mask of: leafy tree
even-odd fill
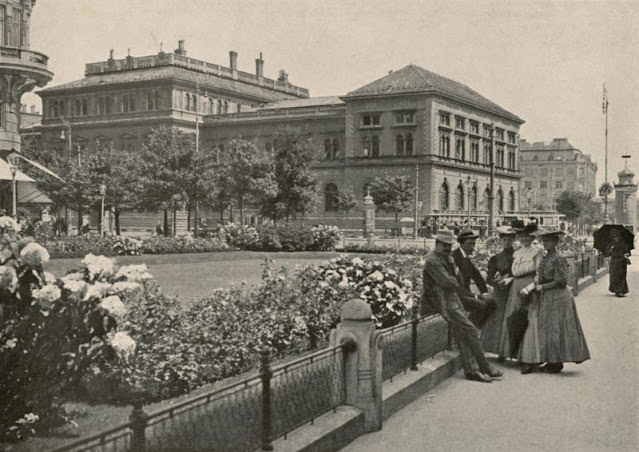
[[[557,198],[556,209],[561,214],[565,215],[566,219],[573,221],[581,215],[586,194],[583,193],[570,191],[562,191]]]
[[[372,180],[369,186],[370,193],[378,209],[394,213],[395,226],[396,234],[399,230],[399,214],[409,209],[413,199],[413,188],[407,176],[391,176],[387,174],[379,176]]]
[[[161,127],[152,131],[145,140],[140,151],[140,162],[136,172],[139,180],[137,205],[141,208],[152,210],[161,210],[164,214],[164,235],[169,236],[168,223],[168,212],[183,208],[189,201],[187,181],[189,180],[189,172],[194,151],[194,136],[174,128]]]
[[[216,169],[218,180],[223,183],[218,192],[217,196],[214,200],[224,203],[234,199],[239,207],[241,223],[244,224],[244,208],[246,202],[260,202],[265,199],[272,198],[276,192],[276,187],[273,177],[273,163],[268,153],[260,149],[252,142],[237,137],[229,143],[225,152],[221,157],[221,163]]]
[[[289,128],[284,131],[273,135],[274,176],[276,185],[276,193],[262,204],[262,213],[275,221],[284,217],[287,221],[298,213],[304,215],[312,210],[317,200],[317,189],[318,180],[311,170],[311,166],[318,161],[319,151],[313,146],[309,135],[297,133]]]
[[[338,191],[337,196],[337,201],[336,205],[338,210],[344,212],[346,217],[346,227],[348,226],[349,212],[357,206],[358,200],[353,192],[350,188],[343,191]]]

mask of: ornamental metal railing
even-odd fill
[[[88,451],[188,451],[221,450],[272,450],[272,442],[274,438],[286,437],[288,433],[345,403],[344,347],[340,345],[324,349],[271,368],[268,351],[261,353],[259,374],[191,398],[170,407],[148,414],[144,412],[141,401],[135,401],[129,422],[53,450],[53,452]]]
[[[416,370],[418,364],[442,351],[446,350],[448,346],[448,323],[439,315],[425,316],[382,330],[384,341],[382,372],[383,381],[392,380],[392,378],[411,369]]]

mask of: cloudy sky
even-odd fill
[[[285,67],[293,83],[309,88],[312,96],[340,95],[411,63],[460,81],[524,119],[521,135],[529,141],[549,141],[554,137],[564,137],[599,163],[599,183],[604,179],[604,116],[601,110],[602,84],[606,83],[609,99],[609,180],[623,166],[621,154],[634,154],[631,166],[639,173],[639,0],[626,1],[452,0],[187,0],[38,0],[32,18],[31,47],[48,55],[55,76],[50,86],[82,78],[85,63],[106,60],[110,49],[114,49],[116,59],[125,57],[129,48],[133,57],[158,53],[161,42],[165,51],[176,49],[178,39],[184,39],[189,56],[228,66],[228,50],[237,50],[239,69],[253,73],[256,56],[263,51],[266,77],[276,78],[278,70]],[[31,93],[23,98],[24,103],[35,103],[39,99]]]

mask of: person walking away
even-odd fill
[[[613,293],[618,297],[623,297],[629,292],[626,278],[627,276],[627,268],[629,261],[629,252],[618,231],[614,230],[610,232],[612,241],[606,251],[605,255],[610,257],[609,270],[609,291]]]
[[[481,347],[479,330],[475,326],[468,318],[462,306],[459,296],[462,286],[457,274],[455,265],[451,255],[452,246],[455,241],[455,236],[449,231],[440,231],[436,236],[435,248],[426,256],[423,272],[423,289],[422,300],[442,315],[452,330],[458,343],[462,359],[465,377],[470,380],[488,383],[503,376],[501,372],[490,365],[485,357],[483,348]]]
[[[469,311],[469,318],[478,328],[482,327],[493,308],[493,304],[483,303],[480,298],[480,294],[474,294],[471,290],[471,281],[474,282],[482,297],[485,297],[488,292],[488,288],[484,279],[480,272],[473,263],[470,258],[474,252],[476,240],[479,236],[471,230],[466,230],[459,233],[457,240],[460,246],[451,253],[456,266],[459,270],[462,284],[462,293],[460,298],[466,311]]]
[[[484,350],[498,355],[498,361],[503,361],[508,354],[502,349],[500,340],[505,319],[505,310],[511,283],[515,279],[512,275],[512,268],[514,249],[513,247],[515,235],[515,231],[509,226],[504,226],[496,229],[500,237],[503,248],[501,252],[491,257],[488,262],[487,267],[487,283],[494,288],[492,294],[495,304],[495,309],[490,315],[483,326],[481,338]]]
[[[530,235],[538,229],[536,223],[530,223],[524,226],[522,223],[516,223],[513,228],[516,232],[516,236],[522,247],[513,252],[513,261],[511,269],[514,279],[511,283],[504,311],[504,319],[502,324],[502,328],[499,347],[500,355],[509,358],[515,358],[518,352],[517,344],[512,343],[510,318],[522,307],[522,296],[520,293],[525,287],[532,283],[535,275],[537,266],[543,254],[543,250],[533,242],[535,238]],[[528,317],[528,328],[532,327],[531,334],[536,331],[534,324],[537,320],[532,315],[529,308]],[[537,314],[534,310],[532,314]]]
[[[534,288],[539,301],[538,320],[538,329],[540,349],[539,362],[545,362],[544,371],[551,373],[559,373],[563,368],[563,363],[568,362],[580,363],[590,359],[590,354],[579,319],[573,296],[567,287],[568,271],[568,264],[565,258],[557,253],[557,246],[563,232],[557,229],[549,229],[536,234],[542,240],[546,253],[539,264],[538,279]]]

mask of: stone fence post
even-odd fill
[[[382,425],[382,368],[383,336],[375,327],[370,306],[364,301],[360,299],[352,299],[346,303],[342,309],[340,322],[335,329],[331,331],[330,346],[336,346],[342,344],[347,346],[344,358],[345,376],[346,403],[363,410],[365,418],[365,428],[367,432],[380,430]]]

